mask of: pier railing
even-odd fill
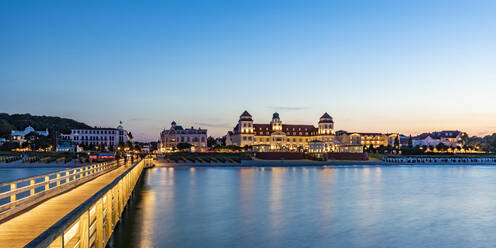
[[[110,162],[104,162],[55,172],[16,180],[8,182],[0,183],[0,222],[14,215],[19,212],[54,196],[62,193],[86,182],[119,166],[123,161],[114,161]]]
[[[136,163],[113,181],[106,186],[47,230],[28,244],[26,247],[90,247],[101,248],[105,247],[110,238],[115,227],[119,220],[128,200],[132,193],[136,184],[139,179],[144,168],[149,167],[152,163],[151,159],[146,158]]]

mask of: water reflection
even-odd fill
[[[147,170],[135,197],[122,222],[115,233],[111,246],[116,247],[490,247],[496,243],[496,238],[489,234],[496,231],[496,180],[496,168],[482,167],[339,167],[311,168],[300,167],[288,168],[156,168]]]

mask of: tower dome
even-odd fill
[[[276,112],[274,113],[272,118],[275,119],[279,119],[279,114]]]
[[[320,123],[334,123],[333,119],[326,111],[320,118],[319,124]]]
[[[249,112],[245,110],[240,117],[240,120],[252,121],[252,116],[248,113]]]

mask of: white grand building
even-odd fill
[[[61,136],[62,140],[70,140],[73,145],[84,146],[90,146],[90,145],[107,147],[107,149],[116,148],[120,144],[125,144],[129,141],[131,141],[131,137],[129,136],[129,132],[124,129],[122,125],[117,126],[119,127],[113,128],[102,128],[80,129],[71,129],[71,134],[62,134]]]

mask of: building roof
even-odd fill
[[[457,130],[445,130],[443,131],[438,132],[434,132],[431,134],[433,137],[434,138],[455,138],[462,134],[463,133]]]
[[[434,132],[430,133],[423,133],[412,138],[414,140],[422,140],[428,138],[426,137],[431,137],[432,139],[451,138],[456,138],[460,135],[462,135],[462,132],[456,130],[456,131],[445,130],[443,131]]]
[[[184,130],[182,126],[180,125],[176,125],[170,128],[177,131]]]
[[[247,121],[252,121],[252,116],[248,113],[249,112],[245,110],[240,117],[240,119]]]
[[[11,136],[24,136],[30,133],[34,132],[40,135],[44,136],[48,136],[48,129],[47,129],[44,131],[36,131],[33,127],[29,126],[22,130],[12,130],[11,132]]]
[[[242,114],[241,117],[252,117],[246,109]]]
[[[345,135],[343,134],[349,135],[358,134],[364,136],[376,136],[387,135],[382,133],[365,132],[349,132],[342,130],[340,130],[335,133],[338,135]]]
[[[333,119],[326,111],[320,118],[319,124],[320,123],[334,123]]]
[[[280,131],[284,132],[287,136],[303,136],[316,135],[318,130],[318,128],[317,128],[312,125],[299,125],[287,124],[283,124],[282,126],[282,130]],[[253,126],[255,135],[260,136],[266,136],[270,135],[274,132],[275,132],[270,124],[254,124]],[[238,126],[236,126],[234,130],[236,131]]]
[[[326,112],[319,118],[331,118],[332,120],[332,117]]]

